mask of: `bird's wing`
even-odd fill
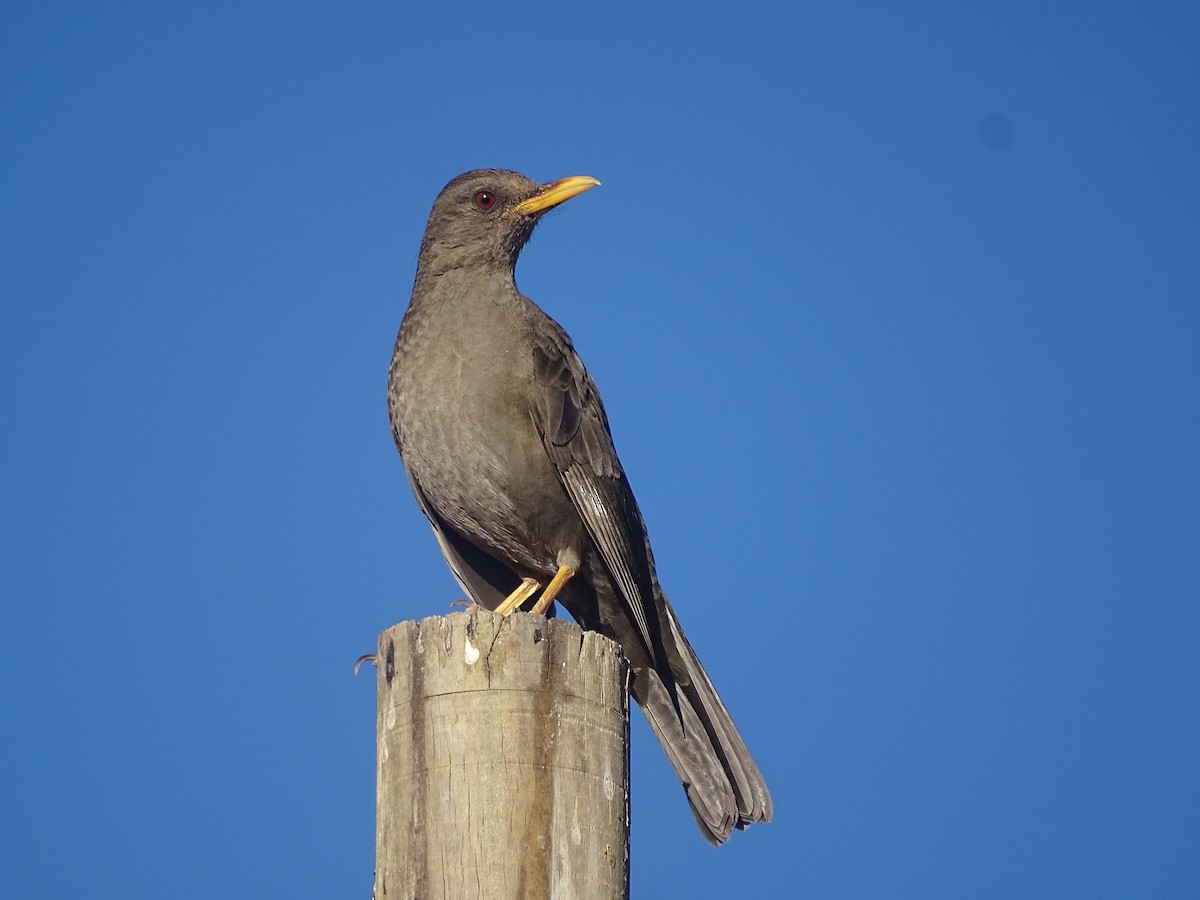
[[[478,548],[454,529],[438,512],[406,466],[409,481],[418,504],[429,521],[443,555],[460,586],[472,601],[489,609],[494,609],[520,580],[520,576],[496,559]]]
[[[653,608],[652,570],[643,520],[618,458],[610,434],[607,418],[595,384],[562,329],[551,321],[552,328],[540,329],[532,346],[536,388],[533,392],[532,417],[547,453],[630,612],[652,657],[661,646],[659,617]]]

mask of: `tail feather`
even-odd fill
[[[631,689],[685,789],[692,811],[704,836],[716,846],[728,839],[733,827],[744,828],[755,822],[768,822],[772,816],[772,801],[764,780],[722,701],[682,630],[670,604],[660,595],[666,614],[675,663],[686,671],[675,673],[675,691],[669,690],[660,671],[648,667],[636,673]]]
[[[729,779],[713,749],[712,743],[686,696],[679,696],[678,712],[658,672],[646,668],[636,675],[633,684],[633,692],[683,786],[697,823],[708,842],[717,845],[727,840],[736,821],[736,803]]]

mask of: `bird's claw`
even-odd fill
[[[523,579],[520,585],[492,611],[497,614],[506,617],[515,611],[539,589],[540,585],[535,579],[527,577]]]

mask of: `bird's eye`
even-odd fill
[[[484,211],[490,211],[496,205],[496,199],[493,192],[482,190],[475,193],[473,200],[477,208]]]

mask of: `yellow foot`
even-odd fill
[[[546,587],[542,595],[531,610],[533,614],[544,614],[550,607],[567,582],[576,572],[568,566],[561,566],[556,574]]]
[[[539,589],[539,584],[534,578],[524,578],[520,586],[501,602],[492,612],[506,617],[515,611]]]

